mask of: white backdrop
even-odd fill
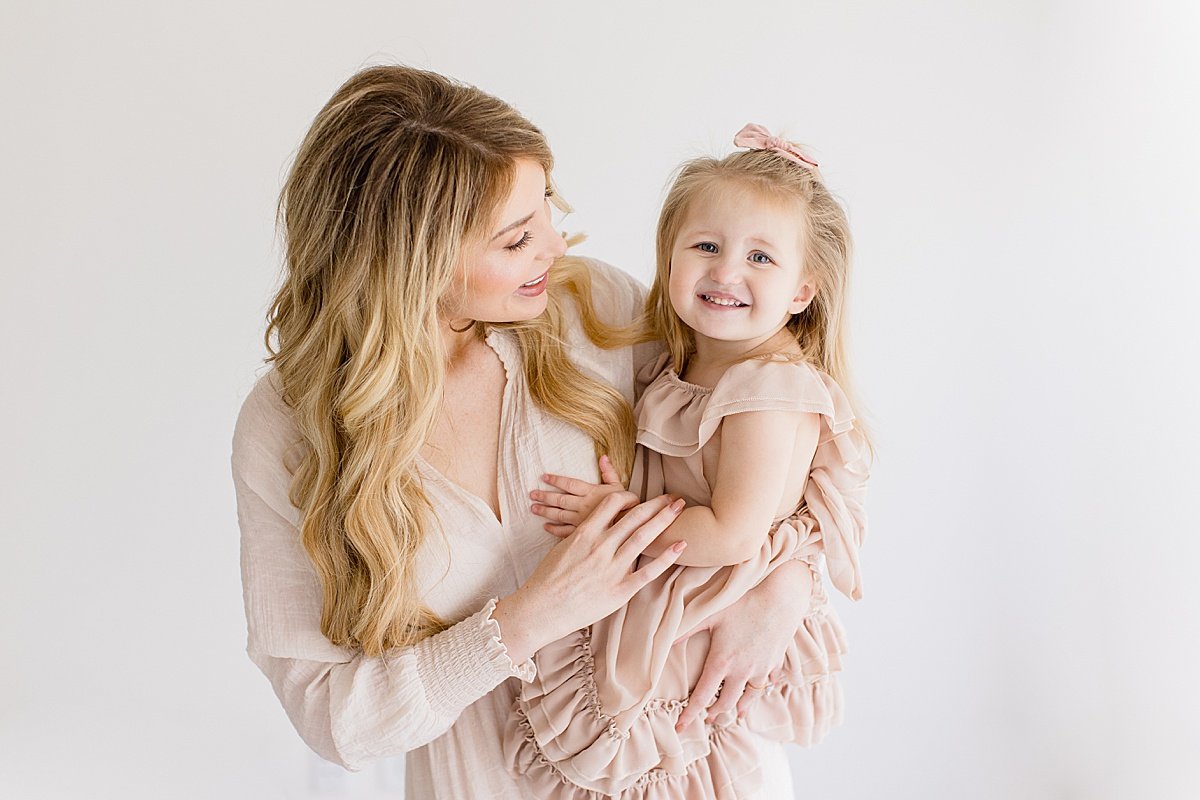
[[[882,449],[873,479],[863,602],[836,600],[850,635],[845,724],[814,750],[792,749],[798,797],[826,800],[1200,797],[1200,666],[1199,527],[1184,503],[1200,476],[1196,307],[1199,282],[1200,5],[1190,2],[670,2],[650,3],[160,2],[5,2],[0,31],[0,203],[3,454],[0,608],[0,796],[7,798],[282,798],[399,796],[400,767],[387,763],[351,776],[310,757],[245,652],[236,520],[228,462],[233,420],[261,362],[263,317],[279,270],[272,209],[287,164],[313,116],[339,83],[363,65],[397,61],[443,71],[509,100],[546,131],[558,157],[557,184],[577,209],[566,225],[591,237],[580,249],[649,279],[652,227],[668,172],[683,157],[725,152],[740,125],[754,120],[809,144],[849,211],[857,242],[852,328],[856,374]]]

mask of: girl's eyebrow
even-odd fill
[[[505,227],[493,236],[492,241],[515,229],[528,223],[533,217],[535,212]]]
[[[700,228],[702,229],[686,230],[683,233],[688,236],[711,236],[715,237],[720,236],[716,231]],[[767,249],[777,249],[773,242],[759,237],[748,237],[746,241],[757,244]]]

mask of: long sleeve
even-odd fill
[[[318,754],[353,771],[372,759],[401,754],[430,742],[451,727],[464,709],[510,677],[532,680],[533,662],[514,665],[501,641],[499,624],[491,618],[494,598],[473,614],[439,634],[379,657],[365,657],[361,652],[333,645],[319,632],[321,593],[319,580],[303,548],[297,524],[298,511],[286,497],[290,477],[283,464],[284,429],[276,405],[264,399],[261,383],[245,404],[235,433],[232,463],[241,532],[241,564],[248,633],[248,656],[267,676],[299,735]]]

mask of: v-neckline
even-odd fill
[[[501,394],[501,405],[496,454],[496,486],[499,515],[486,500],[445,475],[418,451],[417,459],[421,467],[439,481],[443,483],[475,505],[482,511],[484,516],[495,523],[499,527],[503,527],[510,514],[505,502],[504,480],[505,474],[504,466],[505,460],[502,453],[505,434],[510,428],[510,392],[512,384],[512,373],[506,352],[507,339],[504,344],[498,345],[503,337],[502,329],[494,328],[484,337],[484,342],[495,353],[501,364],[505,379]]]

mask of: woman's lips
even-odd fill
[[[539,295],[546,290],[549,269],[540,276],[532,281],[521,285],[515,292],[519,295],[529,297],[534,297]]]

